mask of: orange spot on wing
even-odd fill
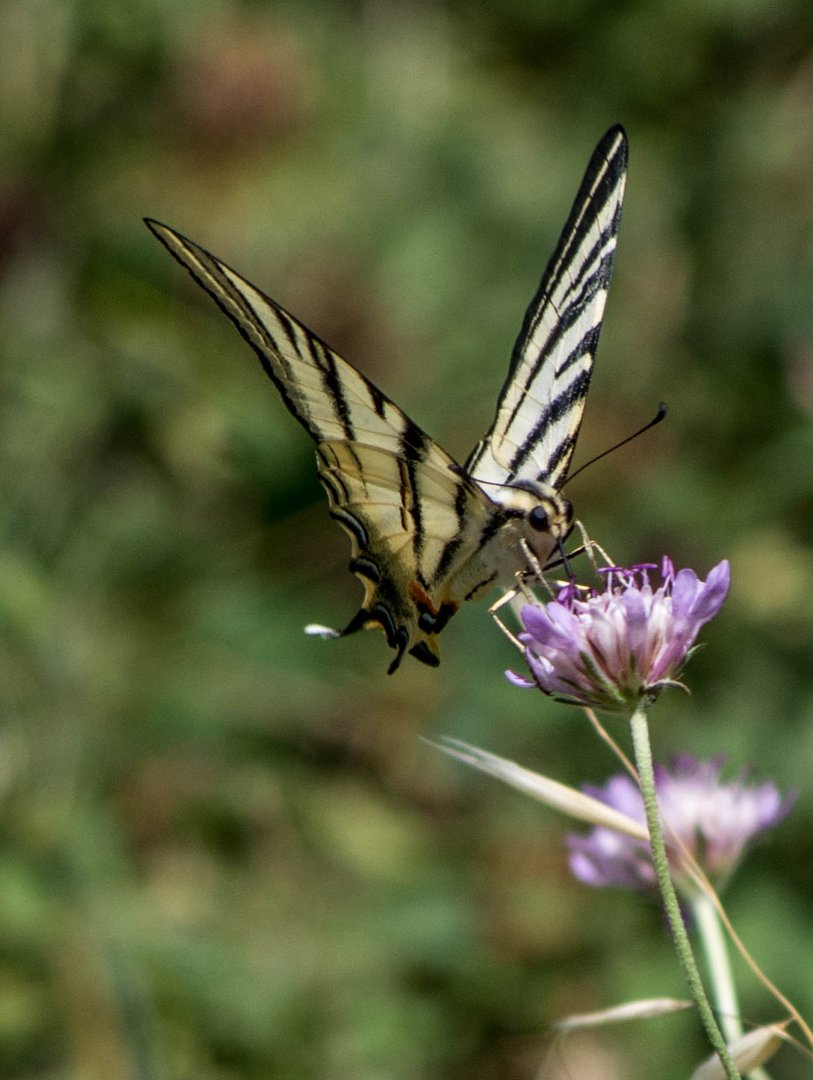
[[[419,583],[413,580],[410,585],[409,593],[412,600],[418,605],[424,608],[436,617],[440,611],[434,605],[428,595]]]

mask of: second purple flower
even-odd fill
[[[794,793],[782,798],[773,782],[751,783],[744,772],[725,782],[721,779],[722,756],[699,762],[689,755],[676,755],[668,766],[655,766],[655,784],[661,815],[717,887],[724,883],[736,867],[749,843],[758,835],[776,825],[787,815],[795,800]],[[593,886],[619,886],[645,892],[655,891],[656,881],[648,845],[601,825],[586,835],[571,834],[568,838],[571,870],[580,881]],[[585,793],[643,823],[644,809],[640,791],[629,775],[622,774],[613,777],[602,787],[585,786]],[[678,847],[670,849],[669,860],[675,884],[684,895],[692,895],[692,876]]]

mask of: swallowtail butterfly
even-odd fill
[[[627,140],[618,125],[606,133],[594,151],[555,250],[523,320],[492,425],[462,467],[373,384],[281,306],[205,250],[169,227],[147,219],[149,228],[223,310],[254,350],[289,410],[315,440],[319,477],[327,492],[331,516],[348,532],[352,549],[350,568],[365,586],[363,605],[341,634],[374,627],[382,630],[396,654],[388,670],[394,672],[406,651],[430,666],[439,663],[437,636],[464,601],[479,598],[495,586],[511,587],[518,572],[528,569],[527,548],[543,567],[572,529],[573,508],[560,493],[569,468],[582,417],[613,264],[627,171]]]

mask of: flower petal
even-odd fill
[[[530,680],[510,670],[506,670],[504,674],[509,681],[514,685],[521,688],[534,688],[537,684],[532,680]]]
[[[696,573],[690,569],[681,569],[675,576],[671,592],[673,614],[676,619],[691,618],[692,607],[701,588],[701,583]]]
[[[693,617],[703,624],[717,614],[726,598],[730,585],[730,565],[728,560],[723,560],[709,572],[692,612]]]

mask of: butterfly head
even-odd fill
[[[574,513],[572,504],[550,485],[525,483],[521,486],[513,486],[502,493],[500,501],[509,512],[523,539],[543,567],[554,550],[567,538],[573,527]]]

